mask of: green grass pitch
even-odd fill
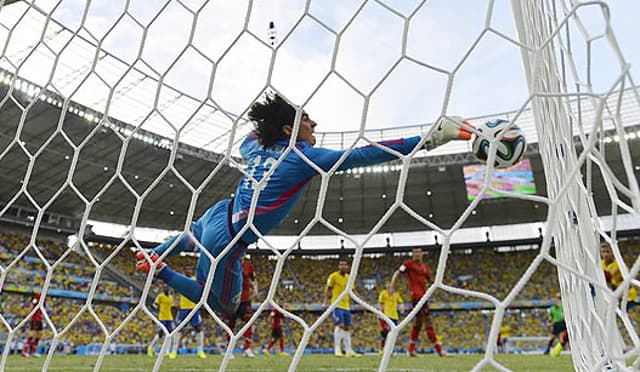
[[[481,359],[483,355],[456,355],[449,358],[440,358],[433,355],[424,355],[414,359],[404,355],[392,357],[387,371],[468,371]],[[303,356],[297,371],[376,371],[380,360],[380,355],[366,355],[359,358],[348,358],[314,354]],[[568,371],[573,370],[571,358],[568,354],[553,359],[547,355],[498,355],[495,359],[513,371]],[[227,371],[286,371],[292,358],[276,356],[267,357],[260,355],[250,359],[237,355],[234,360],[230,360]],[[181,355],[176,360],[163,359],[160,371],[186,371],[217,370],[222,359],[217,355],[201,360],[192,355]],[[101,371],[148,371],[152,369],[156,358],[140,355],[106,356]],[[61,356],[53,357],[49,370],[69,372],[78,371],[93,371],[97,358],[93,356]],[[40,371],[45,358],[25,358],[18,356],[11,356],[6,363],[6,371]],[[494,371],[494,368],[488,367],[484,371]]]

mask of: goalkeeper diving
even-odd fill
[[[240,181],[232,198],[219,201],[211,207],[198,219],[191,224],[191,233],[210,254],[218,259],[210,292],[205,299],[214,311],[224,314],[233,314],[239,306],[243,280],[241,262],[248,245],[257,241],[258,237],[252,229],[247,229],[232,247],[222,257],[218,257],[248,222],[255,183],[245,175]],[[252,225],[264,236],[284,221],[313,177],[319,172],[302,158],[305,157],[322,171],[329,171],[346,152],[316,147],[315,129],[317,125],[306,112],[302,111],[295,146],[302,156],[292,149],[273,172],[260,190]],[[247,173],[259,183],[287,149],[294,129],[296,108],[277,95],[267,95],[265,101],[254,103],[247,115],[256,127],[244,140],[240,148],[241,155],[248,162]],[[379,144],[404,155],[411,153],[418,146],[431,150],[452,140],[467,140],[471,139],[470,124],[458,118],[451,119],[441,118],[422,144],[420,136],[380,142]],[[196,280],[174,271],[162,262],[157,262],[156,271],[158,278],[195,303],[201,299],[205,282],[211,268],[211,261],[206,254],[200,254],[196,266]],[[150,272],[150,261],[156,262],[163,253],[173,246],[168,256],[177,255],[181,252],[197,250],[195,242],[188,235],[183,235],[177,243],[178,235],[161,244],[148,253],[138,252],[136,270]],[[377,164],[393,160],[398,157],[375,146],[366,146],[353,149],[336,169],[338,171]]]

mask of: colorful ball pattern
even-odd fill
[[[485,134],[489,138],[497,138],[506,128],[506,132],[498,143],[497,148],[494,165],[498,168],[508,168],[518,163],[526,150],[526,140],[522,131],[517,125],[513,124],[507,129],[510,123],[509,121],[501,119],[498,119],[484,123],[477,128],[478,132]],[[485,164],[489,156],[490,141],[482,136],[476,135],[472,145],[472,150],[477,159]]]

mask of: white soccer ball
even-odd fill
[[[526,149],[526,140],[520,128],[515,124],[510,127],[497,144],[497,151],[494,164],[496,168],[507,168],[517,164],[522,157]],[[501,119],[497,119],[484,123],[477,128],[478,132],[485,134],[489,138],[497,138],[511,122]],[[476,135],[472,145],[472,150],[477,159],[485,164],[489,154],[490,141],[486,138]]]

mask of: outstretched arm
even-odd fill
[[[401,275],[401,271],[400,270],[396,270],[393,275],[392,277],[390,286],[389,290],[389,294],[393,294],[395,290],[395,285],[397,281],[397,278]]]
[[[344,170],[359,167],[373,165],[393,160],[398,157],[374,146],[370,145],[353,149],[341,164],[337,170]],[[344,149],[340,151],[321,148],[309,148],[304,153],[308,158],[325,171],[328,171],[341,157],[345,153]],[[416,146],[421,141],[419,136],[412,137],[388,141],[378,142],[381,144],[404,155],[409,154]]]

